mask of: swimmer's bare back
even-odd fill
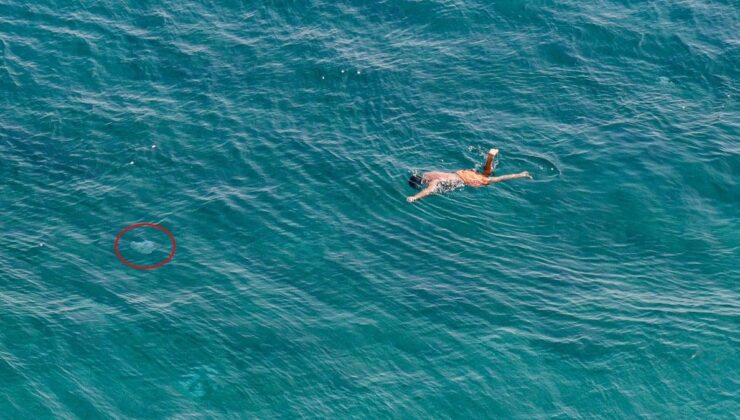
[[[483,172],[479,172],[472,170],[461,170],[454,172],[427,172],[421,178],[413,177],[409,182],[411,185],[418,185],[425,184],[426,186],[423,190],[416,194],[407,198],[407,201],[411,203],[435,193],[438,192],[440,187],[446,185],[462,185],[474,187],[481,187],[494,183],[523,178],[533,179],[529,173],[525,171],[518,173],[499,176],[493,176],[492,165],[495,158],[499,154],[499,149],[490,149],[488,153]]]

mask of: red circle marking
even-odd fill
[[[174,237],[170,231],[163,227],[157,224],[143,222],[145,223],[137,223],[126,227],[115,237],[114,248],[117,258],[124,264],[132,268],[140,270],[150,270],[159,268],[165,265],[174,257],[176,249],[176,242]],[[140,227],[149,227],[157,229],[165,233],[169,238],[172,244],[171,252],[167,258],[158,264],[152,265],[140,265],[134,264],[126,260],[121,254],[119,248],[119,242],[122,236],[127,232]]]

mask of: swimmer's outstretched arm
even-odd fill
[[[436,192],[438,188],[439,184],[439,180],[434,180],[429,183],[427,187],[415,195],[413,196],[407,197],[407,202],[412,203],[420,199],[428,196]]]
[[[498,182],[502,182],[515,179],[525,178],[532,179],[532,177],[527,171],[523,171],[523,172],[515,174],[511,174],[493,177],[489,177],[487,180],[487,184],[497,183]]]

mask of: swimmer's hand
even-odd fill
[[[412,203],[417,200],[417,198],[413,196],[409,196],[411,197],[407,197],[406,200],[408,203]]]
[[[529,172],[528,171],[524,171],[522,172],[521,173],[522,177],[524,177],[528,179],[532,180],[533,178]]]

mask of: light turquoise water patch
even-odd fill
[[[740,156],[738,4],[730,1],[394,1],[390,2],[0,1],[0,413],[7,418],[183,417],[436,418],[730,418],[740,411],[737,394],[740,383],[740,231],[738,227]],[[408,205],[410,172],[480,167],[490,147],[501,148],[497,174],[530,170],[536,179],[452,192]],[[137,271],[119,263],[112,247],[115,234],[135,222],[159,222],[178,238],[175,259],[159,270]],[[132,235],[123,246],[150,241],[158,245],[148,254],[122,249],[143,264],[159,262],[170,251],[167,237]]]

